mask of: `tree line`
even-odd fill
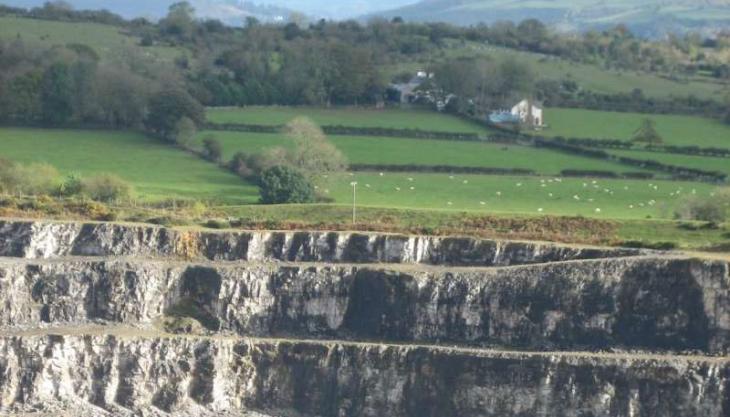
[[[166,17],[155,23],[141,18],[127,20],[106,11],[76,11],[61,2],[50,2],[39,8],[27,9],[0,7],[0,14],[27,18],[112,24],[137,39],[138,46],[103,57],[86,44],[44,46],[19,35],[14,39],[0,41],[0,123],[54,126],[90,126],[144,129],[164,139],[176,140],[205,123],[203,106],[271,104],[288,105],[374,105],[384,98],[394,67],[403,61],[412,62],[441,52],[449,40],[469,40],[586,61],[627,59],[641,63],[650,58],[654,52],[680,47],[637,39],[623,28],[571,37],[553,32],[537,21],[530,20],[517,24],[501,23],[464,28],[438,23],[406,23],[401,20],[374,20],[366,24],[355,22],[291,22],[282,25],[262,24],[250,18],[244,28],[229,27],[216,20],[196,18],[194,9],[186,2],[172,4]],[[658,100],[645,97],[639,89],[629,94],[606,95],[586,91],[570,80],[541,81],[535,70],[521,61],[488,59],[444,60],[431,66],[438,77],[422,87],[448,101],[447,109],[459,114],[478,115],[523,95],[534,96],[549,105],[656,112],[690,112],[730,118],[728,107],[711,100],[686,99]],[[169,61],[148,59],[148,47],[177,47],[178,57]],[[715,41],[714,48],[724,48],[722,41]],[[669,56],[652,60],[670,62]],[[651,64],[647,69],[660,70]]]

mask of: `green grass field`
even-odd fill
[[[282,125],[299,116],[305,116],[310,118],[319,125],[339,125],[351,127],[372,127],[406,129],[419,129],[429,131],[478,133],[487,134],[487,127],[452,116],[427,110],[387,109],[380,110],[376,109],[344,107],[334,108],[294,107],[274,106],[251,106],[240,108],[209,108],[207,112],[208,121],[215,123],[236,123],[266,125]]]
[[[75,173],[89,175],[103,172],[116,174],[133,184],[140,200],[162,200],[168,198],[181,198],[214,200],[230,204],[252,203],[257,201],[258,191],[255,186],[245,183],[242,179],[192,155],[137,133],[83,130],[57,130],[0,128],[0,157],[25,163],[34,162],[44,162],[55,166],[62,174]]]
[[[614,155],[639,159],[648,159],[657,161],[661,163],[709,171],[715,171],[725,173],[730,176],[730,158],[725,158],[701,156],[686,155],[655,152],[640,151],[610,150],[608,152]]]
[[[157,59],[165,61],[171,61],[180,54],[180,50],[170,47],[138,47],[140,39],[122,34],[119,28],[109,25],[80,22],[70,23],[37,19],[23,18],[5,16],[0,18],[0,39],[10,40],[19,37],[30,46],[38,44],[48,46],[75,44],[84,44],[90,46],[102,57],[113,59],[124,55],[126,51],[137,50],[147,59]]]
[[[573,109],[548,108],[545,114],[545,121],[550,126],[539,133],[549,136],[556,136],[586,138],[630,140],[633,134],[644,118],[655,120],[657,132],[663,137],[666,144],[670,145],[730,148],[730,126],[716,120],[692,116],[674,115],[650,115],[635,113],[606,112],[589,110]]]
[[[677,201],[685,194],[709,195],[714,186],[703,184],[653,181],[607,180],[566,179],[531,177],[471,175],[379,173],[353,173],[317,179],[318,190],[323,195],[334,199],[334,203],[347,204],[351,201],[351,181],[358,181],[358,202],[364,206],[447,210],[462,210],[478,212],[572,215],[577,214],[602,218],[670,218]],[[55,166],[63,173],[75,172],[84,175],[106,172],[117,174],[134,184],[142,200],[158,200],[171,197],[212,200],[224,205],[254,203],[257,199],[257,188],[233,175],[190,154],[135,133],[81,130],[53,130],[0,128],[0,156],[22,162],[46,162]],[[528,163],[533,156],[520,151],[541,152],[530,148],[503,150],[496,148],[495,164],[501,160],[507,166],[517,163]],[[388,140],[405,149],[410,149],[409,139],[376,138],[384,144],[349,151],[367,160],[378,155],[368,150],[386,148]],[[537,169],[544,170],[549,164],[560,162],[535,154],[541,161]],[[354,142],[358,145],[373,138],[342,138],[343,143]],[[431,154],[422,152],[428,158],[438,158],[443,150],[433,149]],[[471,143],[458,143],[466,146],[489,147],[493,145]],[[510,159],[504,157],[503,152],[517,152],[517,157]],[[455,153],[477,154],[475,150],[466,148]],[[415,145],[428,144],[433,141],[413,141]]]
[[[356,173],[322,179],[319,187],[323,194],[332,197],[337,203],[346,204],[352,202],[352,181],[357,182],[357,200],[362,206],[471,211],[489,213],[512,213],[570,215],[580,215],[593,217],[622,219],[671,218],[675,207],[685,195],[709,196],[715,188],[711,185],[686,182],[615,180],[557,179],[526,177],[466,175],[385,173],[382,177],[376,173]]]
[[[499,145],[486,143],[382,137],[330,136],[330,141],[341,150],[352,164],[425,165],[440,165],[460,167],[513,168],[533,170],[537,173],[547,175],[558,175],[563,169],[594,170],[603,170],[617,172],[635,171],[635,169],[611,162],[592,159],[547,150],[528,147]],[[282,135],[237,132],[205,131],[198,135],[199,142],[202,138],[212,135],[221,142],[224,150],[224,160],[229,160],[237,152],[256,153],[273,146],[289,146],[292,142]]]

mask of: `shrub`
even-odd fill
[[[174,142],[183,147],[188,148],[192,146],[194,141],[197,130],[195,123],[191,119],[186,117],[182,117],[175,123],[174,132]]]
[[[83,181],[79,175],[75,174],[69,174],[62,182],[59,188],[59,195],[67,197],[81,194],[83,190]]]
[[[260,196],[261,203],[266,204],[309,203],[314,201],[315,195],[313,185],[308,181],[306,177],[299,172],[289,167],[283,166],[275,166],[262,172],[259,178]]]
[[[0,160],[0,183],[4,192],[31,195],[46,195],[54,193],[59,188],[59,173],[53,166],[41,163],[36,163],[28,165],[18,164],[14,162],[6,160]]]
[[[108,202],[112,202],[130,198],[133,190],[132,186],[122,179],[115,175],[109,174],[103,174],[83,180],[83,192],[92,199],[97,201]]]
[[[209,160],[217,163],[221,161],[223,151],[221,143],[212,135],[209,135],[204,138],[203,143],[203,149],[204,157]]]
[[[215,219],[210,219],[204,223],[204,227],[206,227],[212,229],[226,229],[231,227],[230,223],[229,222],[225,220]]]
[[[253,168],[251,158],[253,156],[244,152],[237,152],[232,158],[228,164],[229,169],[240,176],[245,178],[253,176],[255,172]]]
[[[275,147],[256,154],[248,154],[244,152],[240,152],[236,153],[228,165],[230,169],[242,177],[247,178],[258,176],[264,171],[275,166],[282,166],[289,165],[287,150],[280,147]]]
[[[723,190],[712,194],[714,196],[703,198],[693,196],[685,199],[679,206],[675,214],[680,219],[701,221],[713,223],[722,223],[728,218],[728,214],[730,202],[730,192]]]

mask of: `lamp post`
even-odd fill
[[[358,183],[356,182],[351,182],[351,184],[350,184],[353,188],[352,212],[352,223],[355,224],[356,222],[356,190]]]

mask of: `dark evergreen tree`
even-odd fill
[[[260,202],[264,204],[289,204],[310,203],[314,201],[315,194],[313,185],[308,181],[304,175],[292,168],[284,166],[275,166],[262,172],[259,178],[260,196]]]

